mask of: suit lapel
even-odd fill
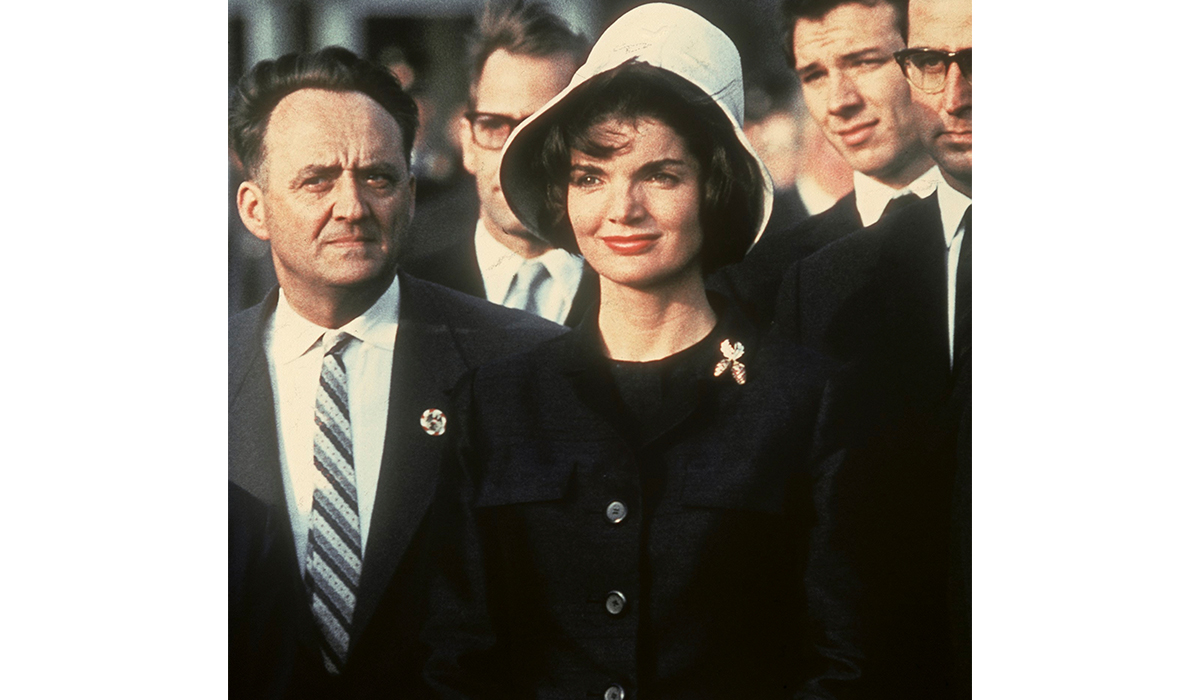
[[[572,328],[576,327],[581,323],[588,311],[598,304],[600,292],[598,275],[585,261],[580,282],[570,310],[563,325]]]
[[[486,299],[486,289],[474,243],[474,235],[465,241],[460,249],[462,277],[460,281],[462,291],[477,297]]]
[[[318,643],[316,627],[312,624],[308,606],[308,594],[300,574],[300,559],[294,544],[290,517],[287,507],[279,454],[275,404],[263,341],[265,324],[275,307],[278,297],[277,287],[255,311],[235,318],[229,335],[229,480],[265,504],[285,526],[286,541],[280,544],[287,550],[287,570],[293,615],[304,622],[296,625],[301,643],[315,653]]]
[[[387,426],[378,486],[351,633],[351,655],[356,641],[361,637],[426,513],[435,490],[446,436],[431,436],[421,427],[420,418],[427,409],[435,408],[446,412],[450,421],[458,417],[450,414],[449,392],[468,367],[434,299],[420,285],[410,284],[402,273],[400,318],[393,360]]]
[[[230,331],[229,344],[229,479],[261,501],[273,507],[285,507],[279,456],[273,393],[263,343],[263,328],[277,301],[277,289],[256,310],[237,319]]]
[[[920,203],[912,205],[893,219],[894,224],[884,239],[877,274],[880,286],[879,299],[884,308],[887,342],[905,358],[905,364],[913,370],[909,375],[911,381],[918,382],[926,388],[942,389],[949,377],[950,352],[948,332],[946,286],[946,252],[936,197],[930,197]]]

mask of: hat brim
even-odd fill
[[[511,210],[534,237],[553,246],[562,247],[562,242],[555,239],[552,232],[541,230],[542,212],[547,203],[547,184],[544,180],[544,172],[537,164],[538,151],[546,141],[549,129],[569,110],[571,100],[582,88],[598,78],[619,68],[619,66],[590,76],[581,76],[582,70],[573,77],[571,83],[516,128],[507,141],[502,152],[499,174],[501,190]],[[766,166],[757,155],[736,119],[721,100],[714,99],[713,103],[721,109],[744,155],[754,164],[759,180],[755,185],[760,195],[759,219],[754,226],[755,233],[750,247],[760,239],[770,217],[773,204],[773,184]]]

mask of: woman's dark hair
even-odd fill
[[[608,158],[619,148],[594,139],[594,127],[610,119],[629,123],[641,118],[654,118],[676,131],[701,167],[700,179],[702,190],[700,220],[702,232],[701,263],[704,274],[741,260],[755,238],[761,208],[760,175],[756,164],[739,143],[727,116],[706,92],[674,73],[639,62],[630,62],[590,80],[565,99],[550,125],[543,145],[532,153],[534,172],[541,172],[546,189],[544,206],[540,208],[538,228],[558,246],[577,253],[578,249],[566,212],[567,189],[573,148],[598,158]]]
[[[386,68],[361,58],[343,47],[328,47],[311,54],[287,54],[276,59],[260,61],[239,82],[231,97],[229,116],[230,143],[242,164],[246,177],[256,179],[264,157],[263,142],[271,113],[283,98],[295,91],[308,88],[344,92],[361,92],[376,101],[395,119],[402,133],[406,162],[410,162],[418,116],[416,103]]]

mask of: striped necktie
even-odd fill
[[[331,674],[339,674],[344,667],[348,652],[350,628],[362,565],[362,553],[356,483],[352,446],[346,370],[342,354],[354,337],[344,333],[326,334],[324,341],[326,348],[316,397],[314,451],[314,462],[317,474],[310,517],[306,562],[306,584],[311,596],[311,609],[321,633],[324,665]]]

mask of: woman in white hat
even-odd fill
[[[579,250],[601,278],[600,307],[580,327],[532,351],[481,369],[462,392],[459,468],[442,494],[459,490],[462,528],[446,547],[426,638],[434,651],[426,677],[449,696],[605,698],[790,697],[803,691],[826,692],[857,677],[851,618],[838,601],[854,587],[836,560],[829,496],[841,454],[820,438],[819,416],[829,412],[824,362],[805,351],[769,341],[731,305],[704,293],[703,273],[741,258],[761,231],[770,212],[771,181],[741,132],[741,63],[729,38],[697,15],[674,5],[652,4],[633,9],[608,29],[567,88],[513,133],[502,159],[501,184],[513,210],[531,230],[562,247]]]

